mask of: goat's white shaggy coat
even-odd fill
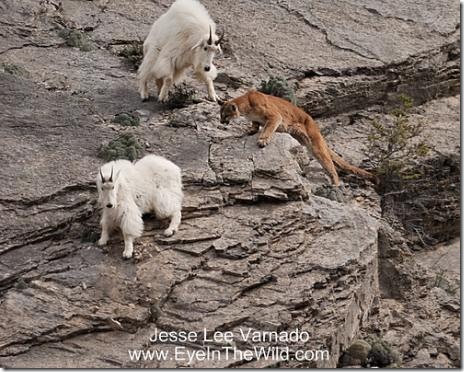
[[[148,82],[154,80],[158,88],[158,99],[165,102],[168,97],[168,92],[171,86],[181,81],[187,68],[193,66],[194,76],[207,84],[209,98],[215,102],[218,98],[215,92],[213,81],[217,75],[216,69],[212,62],[216,52],[220,50],[220,40],[216,34],[216,25],[202,4],[196,0],[176,0],[168,10],[154,22],[143,46],[144,58],[138,71],[139,89],[142,100],[149,98],[148,87]]]
[[[118,160],[107,163],[102,166],[97,177],[97,186],[99,197],[99,203],[103,210],[101,221],[102,232],[98,245],[104,245],[108,242],[110,231],[119,226],[123,234],[125,245],[123,257],[128,258],[132,257],[134,239],[141,236],[143,232],[143,225],[142,214],[150,212],[154,212],[157,218],[161,219],[170,218],[170,225],[164,232],[168,237],[177,231],[181,221],[181,208],[183,197],[181,175],[181,171],[179,167],[170,161],[162,157],[154,155],[148,155],[133,164],[126,160]]]

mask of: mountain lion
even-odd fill
[[[219,100],[220,107],[221,123],[227,124],[232,120],[242,115],[251,120],[253,125],[249,134],[258,133],[260,125],[264,125],[258,140],[259,147],[267,146],[274,132],[287,132],[312,152],[330,177],[333,185],[339,186],[339,178],[334,163],[340,168],[376,183],[376,177],[372,173],[349,164],[329,148],[318,127],[314,120],[305,112],[291,103],[281,98],[261,93],[252,89],[243,95],[225,102]]]

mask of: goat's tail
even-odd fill
[[[158,54],[155,48],[148,48],[147,52],[145,53],[141,64],[139,67],[137,74],[137,78],[140,82],[144,82],[151,79],[150,78],[151,72],[154,65],[156,61]]]
[[[148,99],[149,95],[148,88],[148,82],[153,78],[152,73],[153,75],[153,68],[156,62],[157,57],[158,53],[155,48],[149,48],[146,50],[144,45],[144,56],[141,64],[138,70],[137,75],[138,87],[141,98],[144,100]]]
[[[373,174],[367,171],[357,167],[350,164],[333,151],[334,150],[329,149],[331,157],[334,163],[340,168],[345,171],[352,173],[361,177],[369,180],[375,183],[378,183],[378,178]]]

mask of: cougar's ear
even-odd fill
[[[231,105],[233,110],[236,111],[238,111],[238,107],[235,103],[231,103],[233,104]]]

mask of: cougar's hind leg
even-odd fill
[[[317,159],[323,168],[327,173],[331,179],[333,185],[338,187],[340,183],[338,175],[334,164],[324,140],[322,138],[312,142],[312,150],[314,155]]]

